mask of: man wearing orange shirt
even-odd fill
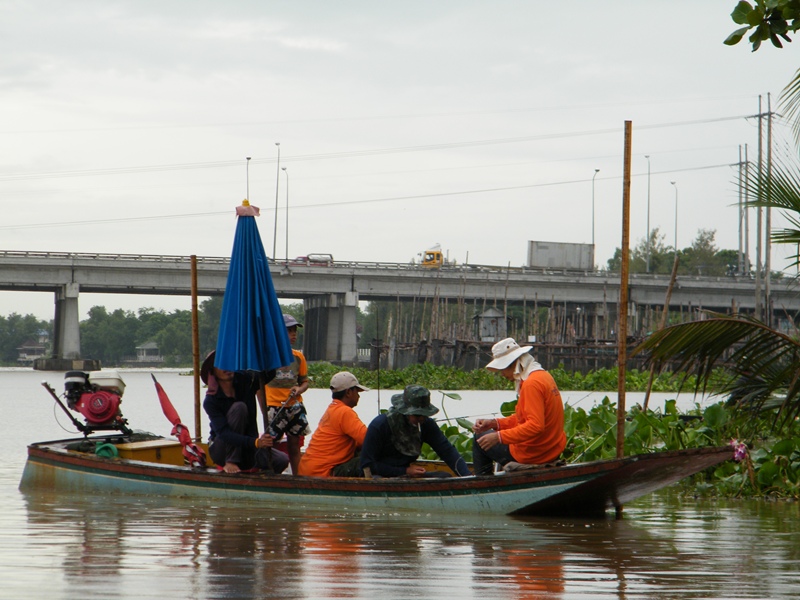
[[[363,477],[363,472],[359,466],[359,451],[362,446],[367,429],[353,409],[358,404],[360,392],[370,390],[359,384],[357,378],[349,372],[343,371],[332,376],[330,386],[333,400],[321,418],[308,446],[300,461],[299,468],[299,475],[325,477],[333,476],[340,477]]]
[[[539,465],[557,461],[566,446],[563,403],[559,390],[553,378],[529,353],[531,346],[520,347],[511,337],[494,344],[492,349],[493,360],[485,367],[514,382],[518,393],[518,402],[514,414],[508,417],[492,419],[477,419],[474,427],[473,462],[475,475],[492,475],[495,461],[502,466],[512,461],[526,465]]]

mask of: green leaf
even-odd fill
[[[751,458],[754,463],[763,463],[770,459],[770,453],[763,448],[760,448],[751,453]]]
[[[774,481],[779,474],[780,470],[777,464],[770,462],[762,464],[758,472],[757,479],[759,483],[764,486],[768,486],[772,485]]]
[[[774,444],[772,448],[772,454],[779,456],[783,456],[790,457],[795,447],[793,440],[789,439],[783,439]]]
[[[464,418],[460,417],[456,419],[456,421],[459,426],[471,432],[475,431],[474,430],[474,424],[470,421]]]
[[[753,6],[743,0],[738,2],[731,15],[732,20],[737,24],[743,25],[748,23],[748,16],[753,10]],[[744,31],[748,30],[744,27]]]
[[[443,433],[448,437],[456,435],[459,435],[460,432],[457,426],[447,426],[446,429],[442,428],[444,429]]]
[[[462,398],[458,393],[452,392],[448,392],[440,391],[443,395],[449,398],[456,400],[461,400]]]
[[[514,401],[502,403],[500,409],[502,415],[506,417],[514,414],[517,403],[515,399]]]
[[[759,29],[763,28],[764,14],[763,10],[759,7],[752,10],[747,14],[746,19],[746,23],[752,27],[756,27]]]
[[[736,30],[729,35],[723,42],[726,45],[732,46],[738,44],[742,39],[749,29],[749,27],[743,27]]]
[[[717,403],[708,407],[703,414],[703,419],[707,426],[713,429],[718,429],[727,423],[728,419],[728,415],[726,410],[721,404]]]

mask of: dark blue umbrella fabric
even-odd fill
[[[216,349],[215,366],[227,371],[261,371],[274,369],[291,364],[293,357],[290,343],[272,280],[267,259],[255,220],[260,211],[245,201],[241,207],[237,207],[237,223],[222,309]]]

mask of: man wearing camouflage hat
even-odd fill
[[[420,385],[411,385],[406,387],[402,394],[397,394],[392,397],[392,406],[387,413],[376,416],[368,427],[361,453],[361,468],[374,476],[389,477],[408,476],[413,477],[442,476],[444,472],[428,472],[421,466],[412,464],[418,459],[423,443],[427,443],[448,466],[459,476],[467,476],[472,474],[464,460],[456,449],[447,439],[431,417],[438,412],[438,408],[431,405],[429,391]]]

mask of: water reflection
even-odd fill
[[[305,507],[225,506],[153,498],[81,497],[65,495],[34,494],[24,497],[26,550],[32,558],[31,573],[55,569],[60,575],[63,598],[122,598],[428,598],[436,596],[466,598],[697,598],[752,597],[791,598],[800,594],[795,569],[800,553],[798,507],[792,504],[701,504],[667,497],[640,503],[628,509],[624,520],[593,521],[521,519],[406,513],[391,514],[319,512]]]

